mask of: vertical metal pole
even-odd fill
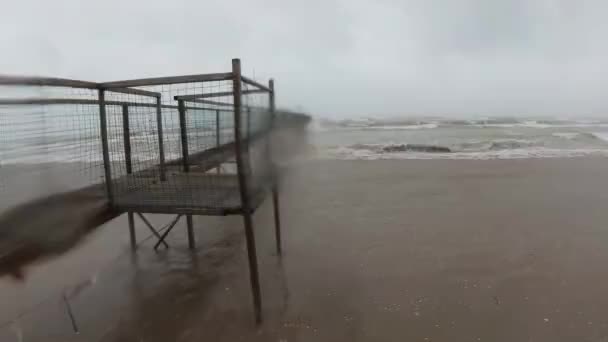
[[[219,147],[221,143],[220,135],[221,133],[220,112],[219,110],[218,110],[216,110],[216,147]],[[221,172],[221,164],[219,164],[217,168],[217,174],[220,174]]]
[[[187,130],[186,119],[186,110],[184,100],[178,100],[179,122],[180,126],[180,130],[182,150],[182,156],[183,172],[189,172],[189,164],[188,155],[189,157],[188,146]]]
[[[128,105],[124,104],[122,107],[123,134],[124,145],[125,157],[126,170],[127,174],[131,174],[132,172],[131,146],[130,135],[130,129],[129,116]]]
[[[246,142],[244,146],[243,151],[245,154],[246,158],[244,158],[247,177],[251,177],[252,173],[250,152],[251,138],[252,140],[251,130],[251,108],[247,106],[246,115],[246,133],[245,140]]]
[[[135,228],[134,213],[132,212],[128,212],[128,220],[130,236],[130,242],[132,250],[134,250],[137,248],[136,235]]]
[[[100,124],[101,138],[105,180],[106,186],[106,190],[109,202],[112,206],[114,204],[114,200],[112,182],[111,170],[111,166],[109,152],[108,140],[107,123],[105,101],[105,89],[99,89],[98,91]]]
[[[247,109],[247,139],[250,139],[251,137],[251,109],[249,106]],[[248,145],[250,144],[246,144]],[[246,146],[248,147],[250,146]]]
[[[165,160],[163,131],[162,110],[161,106],[162,102],[160,95],[157,99],[157,103],[156,108],[158,140],[159,146],[159,157],[160,179],[161,181],[165,181],[166,179]]]
[[[188,242],[190,250],[195,249],[195,238],[193,228],[193,216],[191,215],[186,215],[187,230]]]
[[[258,324],[262,322],[261,307],[261,294],[259,280],[257,258],[256,248],[249,199],[247,179],[245,167],[243,159],[243,151],[241,133],[241,111],[242,107],[241,98],[242,94],[241,79],[241,67],[239,59],[232,59],[233,85],[234,115],[234,126],[235,148],[237,171],[242,208],[242,212],[245,228],[247,246],[250,276],[255,314],[255,320]]]
[[[122,107],[123,135],[124,148],[125,152],[125,158],[126,170],[127,174],[131,174],[132,172],[131,143],[130,138],[130,127],[128,105],[124,104]],[[128,221],[130,237],[130,242],[132,250],[135,250],[137,246],[136,241],[136,237],[134,216],[133,212],[128,212]]]
[[[188,143],[187,130],[186,111],[185,104],[184,100],[178,100],[178,107],[179,117],[180,131],[182,150],[182,155],[183,171],[187,173],[190,169],[189,164],[189,156]],[[195,244],[193,226],[193,220],[192,215],[186,215],[187,233],[189,248],[194,250]]]
[[[275,235],[277,254],[282,255],[281,225],[280,220],[279,190],[278,183],[279,182],[278,175],[276,171],[276,166],[271,155],[272,151],[271,140],[272,134],[274,133],[275,111],[275,100],[274,79],[269,79],[269,88],[272,90],[269,94],[269,100],[270,120],[266,140],[267,138],[267,145],[268,149],[267,151],[270,164],[272,181],[272,191],[273,205],[275,229]]]

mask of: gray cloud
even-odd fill
[[[39,1],[24,0],[12,3],[0,15],[0,42],[3,48],[0,72],[57,76],[100,81],[135,77],[223,71],[228,69],[231,57],[242,57],[245,72],[262,79],[272,76],[277,79],[279,105],[287,107],[300,107],[321,115],[337,117],[368,115],[386,116],[409,115],[603,115],[607,108],[603,93],[608,87],[608,47],[604,44],[608,23],[604,18],[608,3],[594,0],[520,0],[500,1],[478,0],[405,0],[215,1],[126,1],[110,0],[99,2],[76,0]]]

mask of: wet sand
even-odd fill
[[[154,253],[152,239],[143,243],[136,254],[128,253],[128,231],[124,215],[103,227],[74,251],[33,269],[24,285],[5,278],[0,280],[0,321],[5,323],[27,308],[36,307],[17,320],[0,328],[0,341],[85,341],[574,341],[603,341],[608,339],[608,271],[608,189],[605,179],[608,174],[608,159],[581,158],[573,159],[468,161],[431,160],[391,161],[318,161],[299,164],[284,178],[282,197],[284,257],[275,256],[270,202],[266,201],[255,217],[262,288],[264,323],[258,327],[254,325],[241,217],[195,218],[198,247],[195,253],[188,252],[183,221],[170,238],[171,249]],[[75,334],[62,294],[66,295],[79,334]],[[140,222],[137,231],[141,240],[149,234]],[[167,222],[171,217],[155,216],[155,223]]]

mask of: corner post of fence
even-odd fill
[[[188,143],[187,130],[186,113],[186,109],[184,100],[179,99],[178,102],[179,121],[181,141],[182,156],[183,172],[189,172],[189,158]]]
[[[233,88],[234,124],[235,154],[236,158],[237,172],[241,202],[241,209],[245,227],[248,256],[249,270],[254,306],[255,319],[256,323],[260,324],[262,319],[261,310],[261,294],[259,280],[255,239],[253,228],[251,207],[249,201],[248,187],[245,167],[243,157],[243,140],[241,136],[242,88],[241,65],[239,59],[232,59]]]
[[[277,253],[278,255],[282,255],[282,243],[281,232],[280,211],[278,177],[274,160],[272,157],[272,139],[275,127],[275,105],[275,98],[274,79],[269,79],[269,90],[270,88],[269,97],[269,120],[266,134],[268,134],[266,138],[267,150],[269,165],[271,172],[272,192],[273,208],[275,228],[275,238]]]
[[[101,88],[98,91],[99,108],[100,126],[101,139],[102,151],[104,167],[104,171],[106,190],[107,195],[109,203],[112,205],[114,204],[114,200],[112,182],[111,168],[111,164],[109,152],[108,138],[107,121],[106,111],[105,96],[105,89]]]
[[[159,158],[160,178],[161,182],[166,180],[165,160],[164,145],[163,129],[162,110],[162,100],[160,95],[156,99],[156,108],[157,130],[158,136]]]
[[[126,174],[132,174],[132,161],[131,150],[130,131],[129,112],[129,108],[127,104],[122,104],[123,138],[125,156]],[[134,216],[133,212],[127,212],[130,237],[130,242],[132,250],[134,250],[137,248],[135,227]]]

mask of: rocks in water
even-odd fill
[[[431,145],[409,144],[402,144],[400,145],[392,145],[383,147],[382,151],[387,153],[396,152],[414,152],[435,153],[449,153],[452,151],[447,147]]]

